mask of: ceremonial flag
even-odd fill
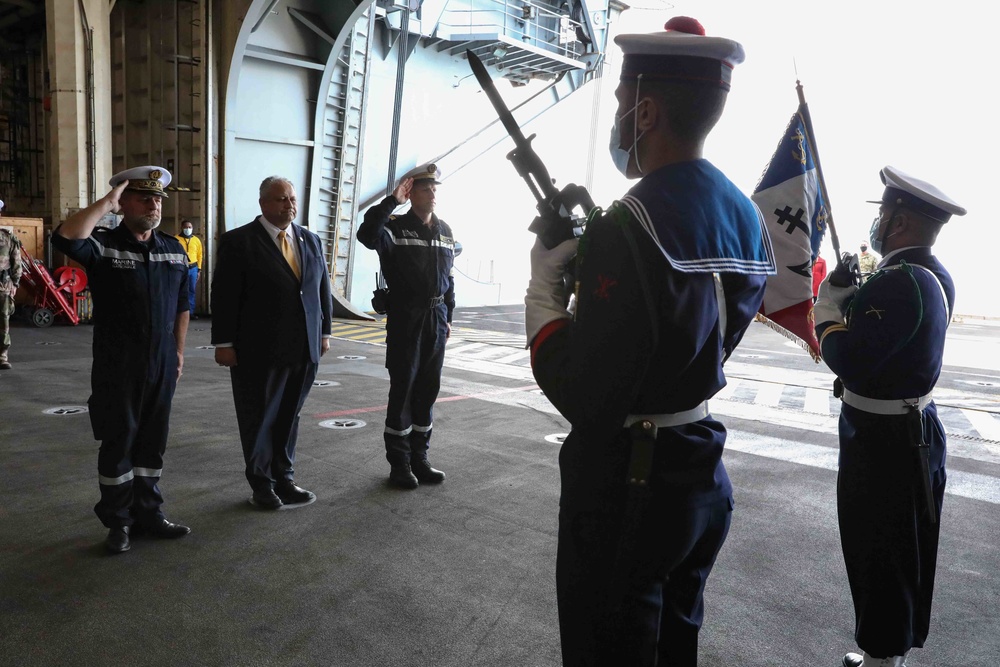
[[[772,328],[797,341],[818,361],[819,349],[812,322],[813,289],[812,267],[827,228],[829,218],[808,109],[803,101],[792,117],[752,197],[763,215],[773,245],[777,274],[768,277],[765,295],[758,319]]]

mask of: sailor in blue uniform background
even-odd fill
[[[407,173],[392,193],[367,211],[357,233],[358,240],[367,247],[377,251],[382,272],[389,289],[386,329],[386,367],[391,378],[384,434],[386,455],[391,467],[389,479],[394,486],[414,490],[421,483],[441,483],[446,475],[429,464],[428,451],[433,424],[433,407],[439,391],[446,341],[450,335],[455,299],[453,268],[456,246],[451,228],[434,213],[436,205],[436,186],[440,184],[441,171],[433,164],[426,164]],[[403,216],[391,215],[395,209],[408,201],[412,206]]]
[[[855,639],[863,654],[847,653],[844,667],[901,667],[910,648],[923,646],[928,633],[945,481],[946,440],[931,394],[941,371],[945,338],[955,300],[955,288],[948,272],[931,252],[938,233],[953,215],[964,215],[966,211],[932,185],[887,165],[880,174],[885,187],[870,233],[871,249],[884,256],[875,273],[859,287],[836,287],[829,276],[822,285],[813,311],[823,359],[842,383],[842,408],[839,425],[840,463],[837,491],[841,540],[856,617]]]
[[[556,579],[563,663],[566,667],[656,665],[695,667],[706,581],[729,530],[733,503],[731,483],[721,460],[727,429],[709,413],[707,400],[727,384],[722,367],[760,308],[767,275],[776,272],[769,238],[757,206],[702,155],[705,139],[721,115],[728,94],[733,67],[744,60],[743,46],[729,39],[706,36],[699,22],[678,16],[661,33],[617,36],[624,55],[611,148],[614,162],[626,177],[642,179],[603,215],[592,213],[583,237],[548,250],[538,241],[531,253],[531,276],[525,299],[526,330],[535,378],[547,397],[573,427],[560,452],[561,489]],[[577,253],[575,314],[570,314],[562,294],[562,268]]]
[[[92,393],[88,405],[95,439],[102,440],[97,461],[101,497],[94,510],[109,532],[105,545],[114,554],[130,549],[130,538],[142,532],[155,537],[178,538],[191,532],[188,527],[167,521],[161,509],[163,499],[158,483],[162,472],[172,398],[183,367],[183,350],[190,315],[186,290],[187,256],[176,238],[156,230],[161,221],[161,202],[172,175],[164,168],[149,165],[120,172],[109,181],[113,189],[104,197],[66,219],[51,236],[55,247],[85,267],[94,303]],[[113,229],[96,226],[109,213],[122,213],[122,223]]]

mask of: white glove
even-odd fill
[[[525,298],[525,319],[526,341],[528,347],[542,328],[550,322],[572,317],[566,306],[562,278],[565,267],[577,252],[578,239],[574,238],[563,242],[552,249],[547,249],[537,238],[530,254],[531,272]]]
[[[845,323],[844,314],[851,299],[858,290],[858,286],[852,284],[846,287],[840,287],[831,285],[828,276],[820,285],[816,302],[813,307],[814,322],[817,326],[826,322],[834,322]]]

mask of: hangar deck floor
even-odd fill
[[[381,434],[388,380],[383,365],[385,348],[360,341],[335,340],[302,413],[296,481],[319,495],[315,504],[289,511],[261,512],[249,506],[228,375],[213,363],[207,319],[191,323],[184,377],[177,391],[162,482],[168,518],[191,525],[193,534],[176,541],[136,540],[127,555],[107,556],[101,544],[106,533],[91,510],[97,497],[96,452],[87,415],[74,412],[89,396],[91,327],[14,328],[13,369],[0,373],[0,481],[0,665],[284,666],[289,665],[505,665],[554,667],[560,664],[554,585],[558,490],[557,445],[544,438],[568,430],[563,419],[542,408],[522,363],[506,377],[448,366],[436,417],[431,461],[449,474],[443,485],[407,492],[388,488]],[[726,461],[738,489],[734,527],[707,591],[707,624],[702,633],[702,665],[834,665],[852,645],[853,619],[840,550],[833,501],[835,472],[733,451]],[[957,498],[946,502],[947,521],[932,643],[911,660],[911,667],[992,664],[980,658],[997,657],[997,514],[993,505]],[[792,438],[789,430],[757,423],[757,431]],[[834,435],[811,435],[821,447],[835,446]],[[751,430],[752,422],[736,419],[730,428]],[[993,535],[992,547],[973,535]]]

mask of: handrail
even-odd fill
[[[568,45],[578,42],[575,32],[576,28],[583,28],[583,24],[555,11],[548,7],[526,0],[521,5],[512,5],[510,0],[473,0],[469,9],[446,9],[438,23],[451,28],[482,26],[496,26],[503,34],[545,50],[569,57],[576,57],[576,52]],[[499,13],[502,18],[499,23],[495,20],[476,22],[475,18]],[[528,7],[535,10],[535,16],[526,16],[525,11]],[[543,19],[560,27],[557,29],[544,24]],[[563,40],[563,36],[571,32],[573,35]]]

